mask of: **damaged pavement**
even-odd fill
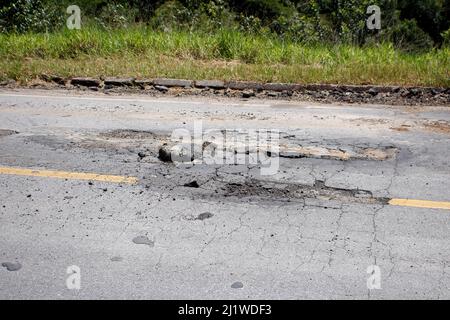
[[[324,104],[286,101],[183,97],[109,96],[99,93],[27,90],[2,91],[0,95],[0,167],[92,173],[136,177],[138,182],[134,184],[24,176],[0,174],[0,264],[0,298],[75,298],[216,299],[358,299],[401,298],[410,299],[450,299],[450,210],[393,206],[388,201],[394,198],[450,202],[450,114],[447,106],[403,106]],[[167,151],[174,145],[170,135],[177,129],[193,130],[194,121],[202,121],[203,129],[225,131],[235,137],[248,130],[277,129],[280,133],[280,149],[277,155],[264,151],[268,158],[279,156],[279,168],[275,175],[262,175],[259,164],[209,164],[198,162],[175,164]],[[81,269],[81,290],[70,290],[66,288],[67,268],[74,265]],[[367,268],[374,265],[381,269],[381,289],[371,290],[367,286]],[[193,141],[202,149],[213,141]],[[241,152],[239,146],[229,145],[232,155]]]

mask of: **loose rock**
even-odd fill
[[[255,95],[254,91],[246,90],[244,92],[243,90],[242,97],[245,98],[249,98],[255,96]]]
[[[74,78],[71,80],[71,84],[74,85],[89,87],[96,87],[100,86],[100,80],[92,78]]]
[[[165,86],[155,85],[154,88],[159,91],[163,92],[167,92],[169,89]]]
[[[149,245],[147,246],[153,247],[155,242],[147,238],[149,237],[143,236],[137,236],[133,240],[132,239],[133,243],[138,244]]]
[[[141,152],[138,153],[139,158],[141,158],[141,159],[146,157],[147,155],[145,153]]]
[[[197,181],[194,181],[184,184],[185,187],[198,188],[200,187]]]
[[[21,269],[22,267],[22,265],[20,263],[16,262],[15,263],[11,262],[4,262],[3,264],[2,262],[2,267],[4,267],[9,271],[17,271]]]
[[[239,289],[244,287],[243,286],[242,282],[234,282],[231,286],[231,288],[235,289]]]
[[[171,151],[168,145],[167,144],[163,144],[160,148],[158,154],[158,159],[164,162],[172,162],[171,153]]]
[[[212,213],[208,212],[204,212],[204,213],[199,214],[197,218],[197,220],[203,220],[211,218],[214,216]]]

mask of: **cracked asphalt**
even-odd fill
[[[144,95],[116,95],[58,90],[0,90],[0,289],[0,299],[384,299],[450,299],[450,209],[389,204],[389,199],[409,199],[449,203],[450,195],[450,113],[448,107],[323,104],[268,100],[219,99],[186,97],[148,97]],[[193,130],[194,122],[201,120],[203,128],[228,131],[274,129],[280,130],[281,155],[276,175],[262,175],[259,165],[186,165],[178,165],[158,159],[159,147],[169,142],[172,131],[181,128]],[[72,266],[80,267],[81,289],[72,291],[66,287],[67,269]],[[368,289],[368,266],[380,267],[381,289]],[[110,176],[135,177],[136,183],[117,182]],[[95,181],[88,173],[99,175]]]

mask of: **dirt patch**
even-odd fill
[[[299,158],[318,158],[322,159],[345,160],[350,160],[350,154],[342,150],[333,149],[329,148],[321,147],[293,147],[284,145],[280,145],[280,158],[288,158],[292,159]]]
[[[390,148],[381,149],[369,148],[363,149],[361,155],[360,159],[383,161],[395,157],[397,150],[397,149],[392,147]]]
[[[149,131],[140,130],[120,129],[115,129],[117,130],[113,130],[101,133],[99,136],[104,138],[123,139],[136,139],[140,140],[151,139],[157,139],[161,138],[161,135],[159,135],[153,132]]]
[[[354,160],[365,160],[382,161],[394,158],[397,152],[397,148],[389,146],[387,147],[358,147],[336,148],[313,146],[300,147],[281,145],[280,148],[280,158],[313,158],[345,161]]]
[[[360,124],[377,126],[378,125],[382,125],[390,123],[388,119],[372,118],[357,118],[355,119],[351,119],[350,122],[354,122]]]
[[[0,129],[0,137],[10,136],[11,135],[17,134],[20,133],[14,130],[4,129]]]
[[[447,121],[442,121],[431,121],[424,123],[424,126],[427,130],[439,133],[450,134],[450,123]]]
[[[410,127],[412,126],[406,125],[402,125],[399,127],[391,127],[390,129],[394,131],[402,132],[406,132],[410,131]]]
[[[72,147],[73,148],[82,148],[88,150],[108,150],[112,152],[122,153],[123,152],[132,148],[130,145],[128,149],[126,145],[124,145],[120,144],[102,140],[92,139],[83,139],[85,140],[78,141],[69,145],[68,148]]]

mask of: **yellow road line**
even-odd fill
[[[450,210],[450,202],[446,202],[430,201],[424,200],[404,199],[392,199],[388,202],[390,205],[397,206],[401,206],[412,207],[421,208],[440,209],[445,209]]]
[[[12,175],[31,176],[35,177],[58,178],[62,179],[83,180],[87,180],[107,182],[133,184],[137,183],[138,179],[134,177],[130,177],[111,175],[105,175],[93,173],[71,172],[60,171],[46,170],[41,170],[18,168],[4,167],[0,167],[0,174]]]
[[[106,182],[134,184],[138,182],[138,179],[134,177],[130,177],[113,175],[106,175],[93,173],[73,172],[33,169],[20,168],[4,167],[0,167],[0,174],[11,175],[29,176],[38,177],[55,178],[77,180],[86,180]],[[450,210],[450,202],[443,202],[422,200],[406,199],[394,199],[389,200],[389,205],[398,206],[435,209],[443,209]]]

